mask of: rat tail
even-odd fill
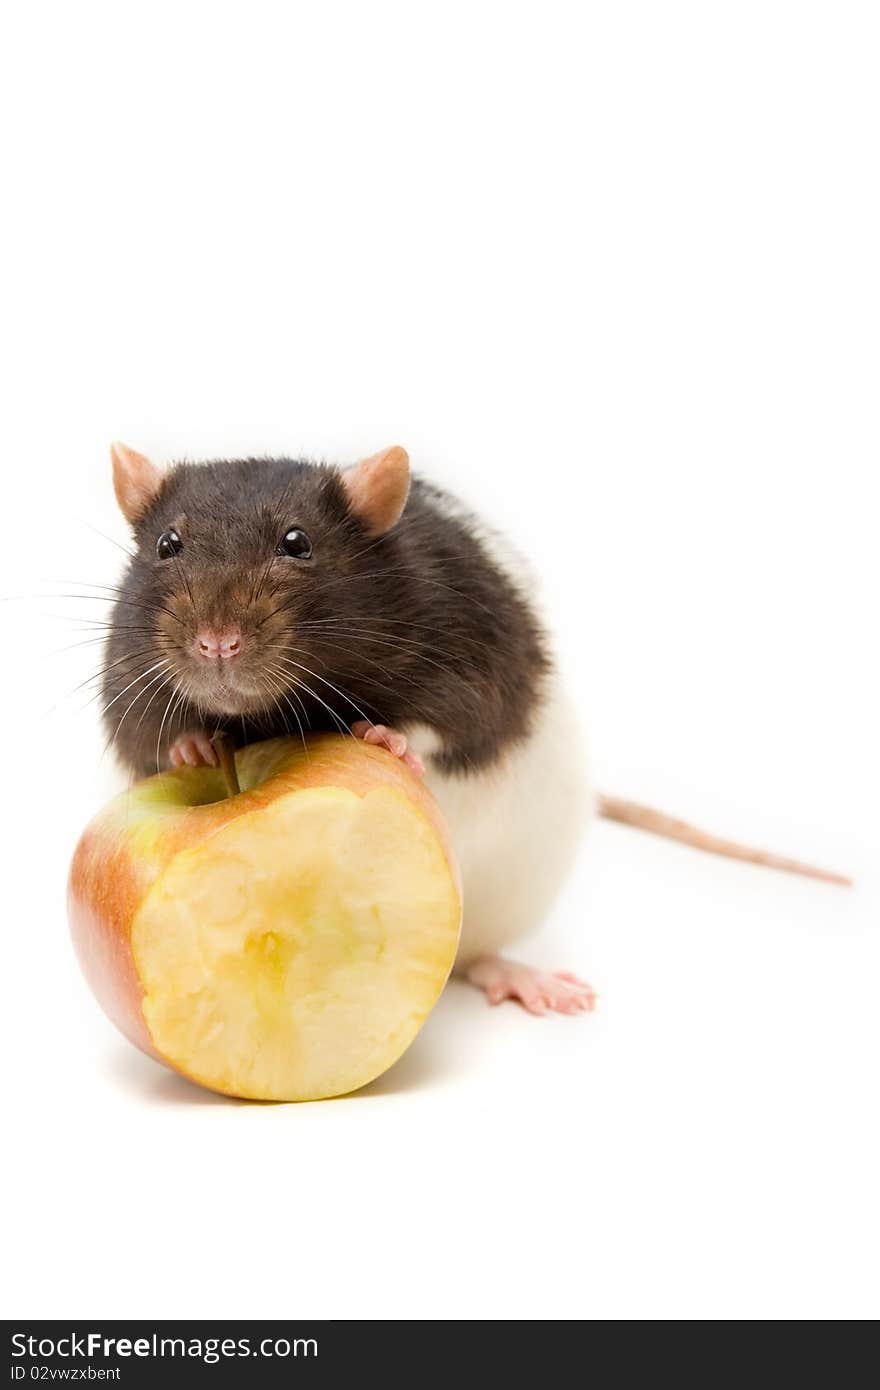
[[[738,860],[843,886],[852,886],[852,880],[846,876],[802,863],[793,859],[716,836],[660,811],[625,799],[601,795],[598,800],[599,815],[604,818],[686,844],[694,848]]]

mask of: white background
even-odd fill
[[[4,22],[0,83],[4,132],[3,305],[4,873],[3,980],[7,1315],[691,1318],[875,1317],[878,1309],[878,665],[878,28],[871,4],[384,4],[28,5]],[[347,460],[397,441],[419,468],[463,493],[527,546],[543,575],[569,676],[582,701],[599,782],[726,832],[856,873],[851,893],[704,857],[614,826],[597,826],[554,919],[522,954],[589,974],[602,995],[594,1018],[537,1020],[453,984],[407,1058],[361,1096],[303,1107],[236,1104],[198,1091],[129,1049],[87,996],[68,946],[62,890],[76,835],[106,793],[95,707],[70,691],[98,662],[95,645],[59,653],[100,605],[44,597],[117,577],[120,552],[88,527],[125,539],[112,507],[106,445],[115,436],[156,457],[284,450]]]

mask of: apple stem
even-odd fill
[[[241,790],[236,767],[234,751],[225,733],[219,731],[213,735],[212,741],[218,755],[221,770],[225,779],[228,795],[233,796],[239,794]]]

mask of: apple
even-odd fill
[[[232,796],[218,767],[180,768],[143,781],[108,805],[86,829],[74,853],[69,882],[69,913],[76,952],[88,982],[108,1016],[139,1048],[207,1088],[234,1096],[266,1100],[314,1100],[354,1091],[386,1071],[412,1042],[443,989],[455,957],[461,920],[460,880],[440,812],[423,782],[386,750],[341,736],[321,734],[306,744],[283,738],[248,746],[234,756],[240,791]]]

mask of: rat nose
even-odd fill
[[[206,660],[217,659],[229,659],[238,655],[242,645],[240,631],[234,627],[219,632],[208,628],[203,628],[197,634],[195,640],[195,647],[198,654]]]

